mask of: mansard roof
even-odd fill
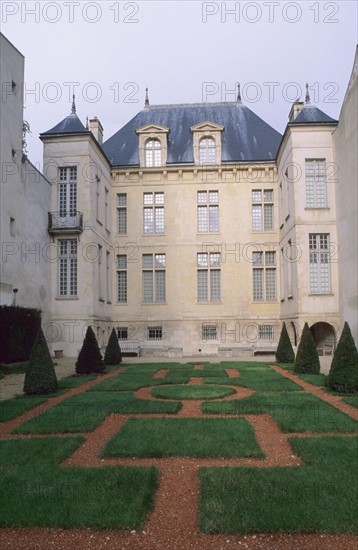
[[[235,102],[211,103],[147,106],[102,145],[103,150],[113,166],[134,166],[139,165],[139,142],[136,130],[149,125],[157,125],[169,128],[167,164],[194,164],[193,138],[192,127],[204,122],[210,122],[224,127],[221,135],[222,143],[222,163],[241,162],[270,161],[275,159],[281,138],[280,134],[243,104]]]
[[[85,128],[81,121],[75,112],[73,112],[65,118],[55,126],[51,129],[41,134],[41,136],[46,136],[62,134],[87,133],[89,133],[89,130]]]
[[[305,105],[304,107],[295,119],[289,123],[289,125],[310,124],[338,123],[338,122],[330,117],[322,111],[316,107],[312,105]]]

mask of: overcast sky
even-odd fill
[[[298,2],[278,1],[203,2],[199,1],[140,1],[132,2],[72,0],[68,1],[1,1],[1,30],[25,57],[25,106],[24,117],[30,124],[32,135],[28,139],[29,157],[35,163],[42,164],[42,145],[38,138],[39,133],[48,130],[70,113],[72,89],[76,93],[77,114],[85,125],[86,117],[99,116],[107,139],[143,108],[147,85],[151,104],[162,104],[229,101],[236,100],[234,90],[237,82],[241,83],[243,102],[277,130],[283,134],[292,101],[300,97],[304,100],[306,80],[311,88],[311,102],[333,117],[338,117],[352,69],[357,41],[357,2],[348,0],[332,2],[307,0]]]

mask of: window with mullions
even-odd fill
[[[58,175],[58,209],[61,217],[76,215],[77,205],[77,167],[60,167]]]
[[[118,327],[117,331],[117,335],[119,340],[128,340],[128,327]]]
[[[216,340],[217,338],[217,325],[215,324],[211,324],[207,325],[203,325],[202,328],[202,339],[203,341],[212,340]]]
[[[143,303],[164,303],[166,300],[166,258],[165,254],[143,254],[142,258],[143,294]]]
[[[145,144],[145,163],[146,167],[157,167],[161,166],[162,162],[162,149],[160,140],[156,139],[148,139]]]
[[[117,303],[127,303],[127,255],[117,255]]]
[[[154,327],[148,327],[147,332],[148,340],[162,340],[163,334],[163,330],[161,326],[158,326]]]
[[[59,242],[58,287],[58,292],[60,297],[72,297],[77,296],[77,241],[73,238],[68,240],[60,240]]]
[[[197,253],[197,299],[199,303],[212,302],[221,302],[221,258],[219,253]]]
[[[144,193],[143,196],[143,230],[144,234],[160,234],[164,233],[164,192],[158,192],[156,193]]]
[[[215,191],[198,191],[197,195],[198,207],[198,232],[219,232],[219,195],[218,191],[214,190]]]
[[[117,223],[118,234],[127,234],[127,194],[123,193],[119,193],[121,194],[117,194],[117,215],[118,225]]]
[[[331,289],[330,264],[330,238],[329,234],[309,234],[309,249],[310,271],[310,293],[317,294],[330,293]]]
[[[266,340],[273,341],[274,335],[274,327],[271,325],[259,325],[258,330],[258,335],[260,340]]]
[[[200,165],[216,164],[216,144],[214,139],[210,137],[204,137],[200,139],[199,146],[199,161]]]
[[[274,229],[274,217],[273,190],[252,190],[252,227],[253,231],[270,231]]]
[[[306,208],[326,208],[327,206],[326,174],[326,163],[325,158],[321,160],[306,160],[305,166],[306,182]]]
[[[276,252],[273,251],[259,252],[254,251],[252,256],[253,270],[253,301],[276,301]]]

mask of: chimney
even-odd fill
[[[300,101],[297,101],[293,103],[289,116],[289,122],[291,122],[296,119],[300,112],[301,112],[305,105],[305,103]]]
[[[99,119],[95,116],[94,118],[89,120],[89,129],[92,133],[100,145],[102,145],[103,141],[103,128]]]

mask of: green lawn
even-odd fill
[[[104,457],[113,456],[142,457],[183,456],[206,457],[265,457],[256,442],[253,428],[244,418],[218,419],[188,418],[150,418],[146,419],[130,418],[120,430],[106,445],[102,453]]]
[[[10,527],[26,527],[31,526],[106,529],[142,529],[148,512],[152,509],[157,482],[157,470],[153,467],[107,467],[102,469],[92,468],[58,467],[59,462],[73,453],[82,442],[81,436],[71,438],[53,438],[21,440],[5,440],[0,442],[1,459],[0,463],[1,495],[3,504],[0,508],[0,525]]]
[[[210,402],[203,403],[202,408],[203,413],[210,414],[259,414],[266,413],[270,414],[284,432],[305,432],[316,433],[339,432],[353,432],[357,430],[358,424],[347,415],[316,397],[306,392],[258,392],[247,398],[235,400]]]
[[[175,385],[171,386],[164,386],[155,388],[151,391],[151,395],[158,398],[177,400],[193,400],[216,399],[222,398],[234,394],[235,390],[226,386],[210,385],[205,386],[203,385]]]
[[[358,408],[358,395],[354,395],[356,396],[350,396],[344,397],[343,396],[342,401],[356,408]]]
[[[76,376],[70,376],[62,379],[58,381],[58,388],[61,389],[69,389],[76,388],[86,383],[95,379],[97,379],[95,375],[82,376],[78,376],[74,375]]]
[[[6,422],[13,419],[36,406],[41,404],[47,401],[47,397],[21,396],[8,400],[0,401],[0,422]]]
[[[358,470],[356,466],[358,448],[356,438],[322,437],[307,439],[290,439],[295,452],[305,461],[305,466],[294,468],[204,468],[200,470],[200,529],[205,532],[215,533],[238,534],[261,532],[284,532],[288,533],[303,532],[358,533],[357,499],[358,495]]]
[[[28,362],[29,361],[23,361],[25,362],[11,363],[7,364],[3,363],[0,363],[0,373],[5,375],[12,374],[21,374],[26,373]]]
[[[14,433],[71,433],[93,431],[110,413],[129,414],[141,413],[144,414],[154,413],[161,414],[174,414],[180,410],[181,404],[175,402],[143,400],[134,396],[132,392],[117,392],[117,394],[106,392],[84,392],[84,393],[73,396],[65,400],[58,405],[39,416],[28,421],[14,430]]]

